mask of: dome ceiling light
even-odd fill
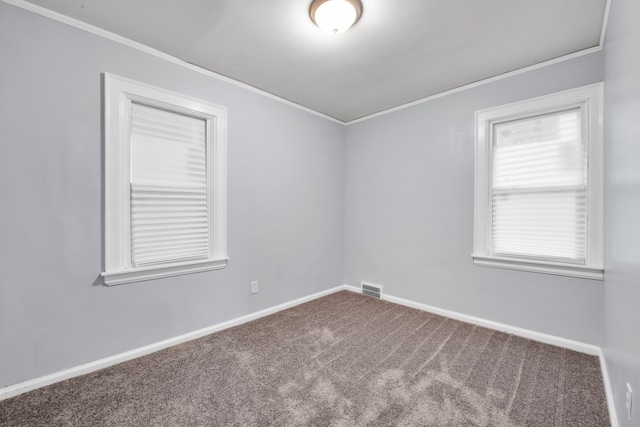
[[[359,0],[314,0],[311,4],[309,12],[312,21],[321,29],[327,32],[334,34],[342,33],[351,27],[360,17],[362,13],[362,5]]]

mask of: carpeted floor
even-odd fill
[[[350,292],[342,291],[252,322],[90,374],[71,379],[0,402],[0,426],[148,426],[581,426],[609,426],[604,390],[597,358],[476,326]]]

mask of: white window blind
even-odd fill
[[[196,273],[224,268],[228,264],[226,221],[226,109],[208,102],[110,74],[104,73],[105,164],[105,252],[103,277],[106,285],[116,285],[178,275]]]
[[[131,204],[131,251],[132,263],[134,267],[161,263],[205,259],[209,257],[210,238],[207,182],[206,120],[132,102],[130,142],[131,152]]]
[[[586,147],[582,135],[581,111],[578,107],[568,110],[494,124],[493,135],[493,160],[491,194],[491,245],[493,254],[555,260],[580,264],[585,264],[587,225],[587,164]]]
[[[603,171],[602,84],[598,83],[491,108],[476,112],[473,261],[477,265],[599,280],[603,280]]]

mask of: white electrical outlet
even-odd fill
[[[258,281],[252,281],[251,284],[251,294],[255,294],[258,293]]]
[[[632,391],[630,383],[626,383],[626,389],[627,387],[626,396],[626,404],[627,416],[628,420],[632,420]]]

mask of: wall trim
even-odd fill
[[[101,359],[30,380],[11,385],[0,389],[0,401],[49,385],[89,373],[156,352],[160,350],[186,342],[266,316],[336,292],[346,290],[361,294],[361,289],[355,286],[344,284],[249,314],[194,331]],[[611,426],[619,427],[613,395],[604,352],[600,347],[488,320],[444,309],[389,295],[384,293],[382,299],[391,302],[410,307],[503,332],[592,355],[598,356],[600,363]]]
[[[619,425],[615,404],[614,396],[610,378],[608,373],[608,369],[604,352],[600,347],[598,354],[604,386],[611,426],[612,427],[618,427]]]
[[[600,51],[602,50],[602,45],[598,45],[593,47],[538,63],[533,65],[518,69],[481,80],[451,89],[423,98],[369,115],[345,123],[346,126],[354,124],[411,107],[440,98],[453,94],[507,78],[521,74],[568,60]]]
[[[273,94],[201,67],[197,66],[165,53],[140,43],[92,25],[23,0],[0,0],[5,3],[70,26],[143,52],[160,58],[172,63],[180,65],[188,69],[228,83],[296,108],[328,120],[332,122],[344,125],[345,122]]]
[[[604,385],[607,404],[611,427],[619,427],[613,393],[604,353],[601,347],[534,331],[505,324],[436,307],[393,296],[387,294],[383,294],[382,299],[391,302],[451,318],[476,325],[511,334],[536,341],[545,343],[591,355],[598,356]],[[343,288],[352,292],[358,293],[362,293],[360,287],[345,284]]]
[[[601,34],[599,44],[600,47],[604,47],[604,45],[610,12],[611,0],[607,0],[606,2],[604,14],[603,19]]]
[[[312,114],[326,119],[332,122],[347,126],[410,107],[472,88],[561,62],[602,50],[605,37],[611,0],[607,0],[599,45],[508,72],[422,98],[411,102],[387,109],[346,122],[340,120],[257,88],[206,69],[189,63],[145,45],[78,20],[23,0],[0,0],[1,2],[21,8],[34,13],[124,45],[182,66],[186,68],[234,85]]]
[[[477,317],[421,303],[390,295],[385,293],[381,299],[391,302],[425,311],[469,323],[518,336],[536,341],[545,343],[591,355],[599,355],[600,351],[600,347],[585,343],[514,326]],[[346,289],[357,293],[361,293],[360,288],[352,285],[344,285]]]
[[[338,286],[333,288],[306,296],[268,308],[191,332],[114,355],[26,381],[0,388],[0,401],[49,385],[89,373],[140,357],[153,353],[160,350],[186,342],[226,329],[246,323],[257,319],[301,304],[339,291],[344,290],[344,286]]]

